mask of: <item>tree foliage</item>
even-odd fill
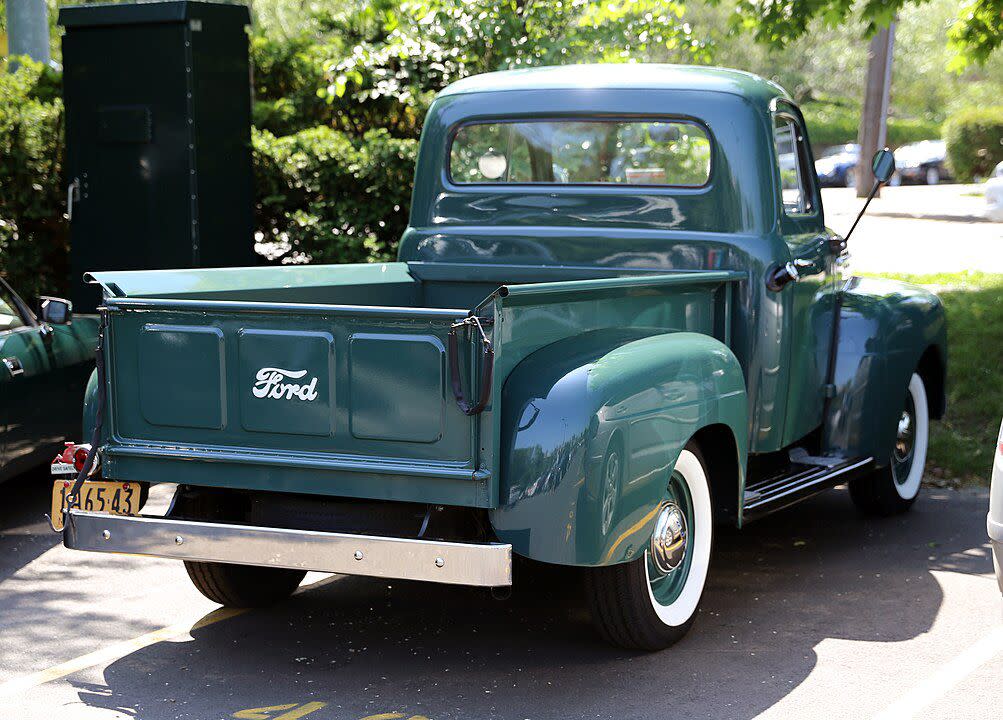
[[[988,177],[998,163],[1003,162],[1003,104],[993,107],[970,108],[951,116],[945,124],[944,136],[946,141],[948,161],[956,176],[966,181]]]
[[[831,29],[859,20],[863,25],[865,37],[870,37],[880,29],[886,27],[907,8],[924,6],[928,0],[779,0],[738,0],[734,3],[733,26],[751,32],[758,42],[772,47],[783,48],[791,42],[806,35],[814,21],[820,21],[824,27]],[[959,72],[972,62],[983,64],[1003,42],[1003,0],[967,0],[962,5],[950,30],[949,40],[954,56],[950,66]],[[717,5],[731,0],[710,0]]]
[[[7,59],[0,59],[0,272],[8,278],[25,297],[35,297],[43,292],[60,293],[66,290],[67,272],[67,228],[64,219],[63,181],[62,102],[59,98],[59,75],[26,57],[20,57],[16,71],[10,73]]]
[[[337,103],[348,123],[364,128],[379,124],[399,135],[417,137],[424,112],[435,93],[451,82],[468,75],[495,70],[590,61],[619,62],[642,59],[656,50],[684,61],[707,60],[706,46],[696,38],[690,25],[683,20],[684,8],[681,2],[649,0],[510,0],[499,2],[483,0],[407,0],[391,9],[384,7],[378,32],[352,46],[344,56],[332,58],[326,67],[327,83],[322,92],[332,104]]]
[[[1003,44],[1003,0],[969,0],[962,4],[957,21],[952,28],[949,35],[951,46],[956,49],[956,54],[952,62],[952,69],[961,70],[973,63],[984,64],[996,48]]]

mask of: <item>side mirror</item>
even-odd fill
[[[47,323],[60,325],[69,323],[72,317],[72,303],[66,299],[44,296],[41,299],[41,316],[43,321]]]
[[[887,182],[893,175],[896,167],[894,153],[886,147],[874,154],[872,161],[872,171],[876,180],[880,183]]]

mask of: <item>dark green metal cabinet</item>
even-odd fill
[[[58,20],[66,29],[63,41],[68,193],[71,211],[73,301],[78,311],[92,311],[101,295],[81,280],[84,271],[209,267],[253,264],[249,67],[246,29],[250,18],[245,6],[192,2],[161,2],[137,4],[62,7]]]

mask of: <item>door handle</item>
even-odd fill
[[[11,356],[13,357],[6,357],[2,359],[3,364],[5,365],[12,377],[16,377],[22,375],[24,371],[20,358]]]
[[[766,282],[767,289],[773,292],[778,292],[791,282],[796,282],[806,276],[819,272],[820,268],[813,260],[798,258],[776,266],[769,271]]]
[[[68,221],[72,221],[73,215],[73,208],[74,202],[79,202],[80,198],[80,183],[79,178],[74,178],[72,182],[69,185],[67,191],[67,215]]]

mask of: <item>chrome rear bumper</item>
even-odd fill
[[[511,586],[511,544],[481,544],[409,539],[181,520],[158,517],[113,515],[73,509],[68,514],[63,533],[64,546],[77,550],[132,554],[185,560],[219,562],[475,586]]]

